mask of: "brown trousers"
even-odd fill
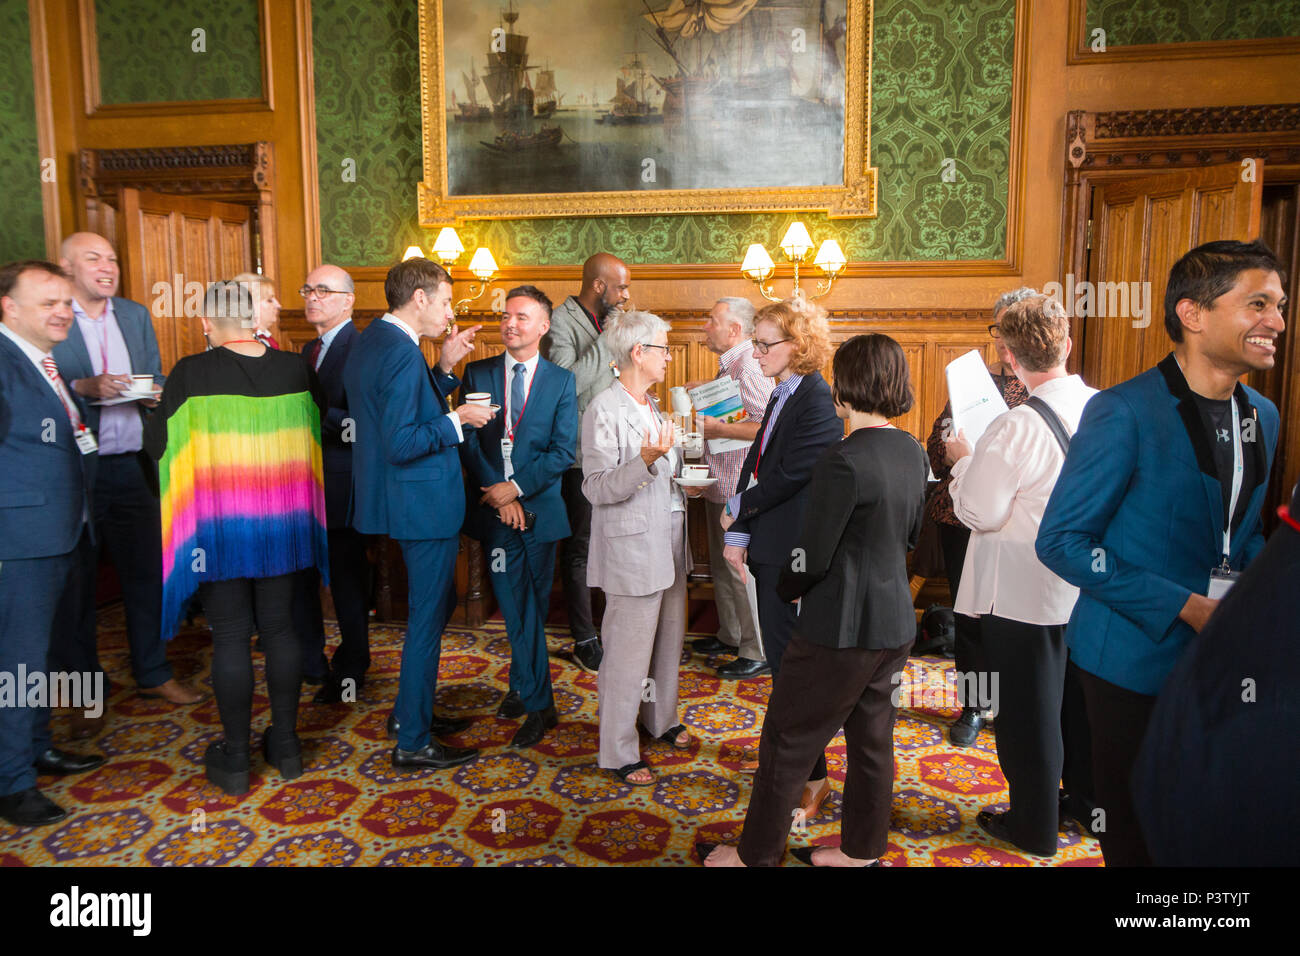
[[[892,694],[902,681],[894,676],[904,671],[911,644],[892,650],[836,649],[813,643],[796,634],[787,647],[772,692],[762,730],[758,769],[739,847],[740,858],[749,866],[779,866],[791,828],[800,826],[790,808],[797,808],[814,762],[842,726],[846,737],[847,769],[843,802],[841,850],[856,859],[879,858],[886,850],[892,800],[894,765],[892,732],[896,711]]]

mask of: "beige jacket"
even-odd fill
[[[674,584],[675,568],[672,547],[672,477],[667,458],[660,458],[648,469],[640,455],[644,428],[638,404],[617,381],[591,400],[582,420],[583,492],[593,507],[587,566],[588,585],[615,594],[639,596],[665,589]],[[684,533],[685,567],[690,572],[689,536]]]

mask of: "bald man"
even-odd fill
[[[543,355],[551,362],[573,372],[576,380],[579,421],[591,400],[613,383],[612,357],[605,344],[603,332],[609,314],[623,307],[629,299],[630,273],[625,262],[603,251],[592,256],[584,262],[582,285],[578,296],[570,296],[552,312],[550,330],[542,342]],[[598,671],[603,650],[592,619],[590,589],[587,584],[587,558],[592,508],[582,492],[581,447],[579,443],[575,463],[562,478],[561,490],[573,535],[561,542],[561,563],[570,630],[574,641],[574,660],[588,672]]]
[[[99,671],[95,597],[99,547],[105,547],[120,579],[133,676],[143,695],[164,698],[176,704],[191,704],[201,699],[199,692],[175,679],[161,636],[161,533],[156,464],[142,452],[142,428],[162,389],[163,378],[159,350],[151,317],[145,306],[116,296],[120,279],[119,261],[111,244],[101,235],[84,232],[69,235],[62,244],[60,266],[72,277],[74,322],[66,339],[52,349],[60,374],[88,404],[86,423],[98,439],[99,453],[93,489],[94,545],[88,536],[82,543],[78,573],[84,578],[80,606],[63,608],[51,642],[50,664],[60,670]],[[130,388],[132,375],[153,376],[151,396],[106,406],[94,403],[119,400]]]
[[[346,429],[347,405],[342,378],[347,358],[358,333],[352,321],[355,285],[348,273],[336,265],[323,264],[308,274],[299,293],[305,301],[305,316],[318,335],[302,347],[303,356],[316,372],[329,404],[321,423],[330,569],[330,590],[342,640],[328,663],[324,655],[325,638],[320,600],[320,573],[314,568],[301,572],[296,586],[293,613],[295,628],[302,644],[304,675],[323,684],[313,700],[318,703],[353,702],[364,683],[370,660],[368,635],[369,569],[364,536],[348,525],[347,513],[352,481],[352,442]]]

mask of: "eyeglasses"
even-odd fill
[[[649,343],[641,343],[642,348],[662,349],[666,357],[670,351],[670,347]]]
[[[320,299],[324,299],[333,294],[342,294],[345,290],[334,290],[324,286],[318,286],[314,287],[305,285],[298,290],[298,294],[304,299],[310,299],[313,294]]]
[[[998,323],[994,323],[987,326],[987,330],[991,337],[998,340],[1001,337],[1000,330]]]
[[[764,342],[757,340],[754,341],[754,345],[758,350],[760,354],[765,355],[769,353],[770,348],[776,345],[791,341],[789,338],[772,342]]]

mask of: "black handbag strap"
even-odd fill
[[[1030,396],[1025,403],[1033,408],[1043,419],[1060,446],[1064,454],[1068,454],[1071,437],[1060,418],[1048,404],[1038,396]]]

